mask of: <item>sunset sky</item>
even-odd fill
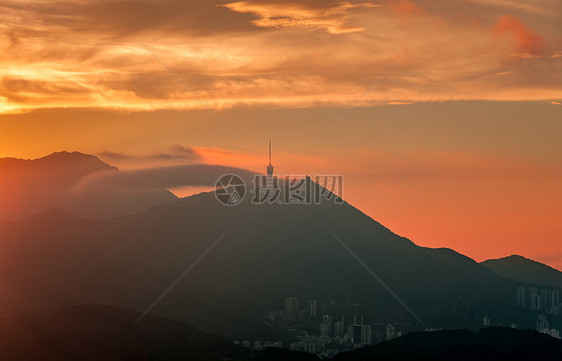
[[[92,154],[122,169],[190,163],[222,164],[264,172],[267,161],[267,138],[273,137],[275,173],[281,175],[344,174],[344,199],[384,225],[422,246],[452,248],[479,261],[517,253],[562,268],[562,0],[357,1],[307,0],[293,1],[259,0],[240,1],[146,0],[4,0],[0,6],[0,157],[37,158],[62,149]]]

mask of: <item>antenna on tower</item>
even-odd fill
[[[267,167],[266,166],[268,176],[271,180],[271,178],[273,174],[274,168],[272,164],[271,163],[271,137],[269,137],[269,163]]]

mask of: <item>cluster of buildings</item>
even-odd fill
[[[328,315],[323,315],[318,334],[306,334],[302,336],[298,336],[296,341],[290,343],[290,349],[294,351],[302,351],[316,354],[322,357],[332,357],[340,352],[363,347],[371,344],[372,340],[371,325],[363,323],[363,316],[360,321],[354,318],[353,322],[347,324],[344,317],[338,320],[333,320],[332,316]]]
[[[340,303],[332,302],[319,305],[316,300],[308,300],[300,304],[298,297],[286,297],[284,303],[284,309],[280,310],[268,311],[264,317],[264,321],[272,324],[283,325],[290,330],[295,331],[295,338],[288,345],[290,350],[313,353],[321,357],[332,357],[338,353],[362,347],[373,344],[376,338],[373,333],[372,325],[365,322],[364,307],[358,303]],[[379,339],[390,339],[401,336],[401,331],[397,329],[397,324],[374,324],[378,328]],[[245,342],[244,346],[256,349],[263,347],[264,343],[253,343]]]
[[[552,328],[550,328],[548,319],[546,314],[539,314],[538,319],[536,325],[536,330],[541,333],[546,334],[557,339],[561,339],[559,330]],[[483,327],[489,327],[491,326],[489,317],[485,316],[483,319]],[[516,324],[512,322],[510,326],[511,328],[516,329],[518,328]],[[501,322],[498,326],[505,327]]]
[[[301,305],[297,297],[286,297],[283,310],[268,311],[263,320],[272,324],[283,325],[289,330],[296,331],[296,335],[287,347],[291,350],[313,353],[322,358],[330,358],[341,352],[364,347],[385,339],[389,340],[401,336],[402,332],[398,328],[400,324],[383,324],[377,323],[373,325],[364,322],[364,307],[358,303],[348,303],[340,304],[333,302],[319,306],[316,300],[308,300]],[[560,339],[560,332],[556,329],[550,327],[547,315],[560,315],[562,310],[559,297],[559,289],[539,289],[535,287],[517,287],[516,304],[522,308],[542,312],[538,316],[536,327],[537,331],[551,336]],[[240,344],[248,348],[259,350],[270,347],[285,348],[283,342],[259,341],[245,341]],[[491,326],[490,319],[487,315],[483,320],[483,327]],[[517,328],[516,323],[511,323],[511,328]]]
[[[316,300],[307,300],[304,308],[301,308],[297,297],[287,297],[285,300],[285,308],[281,310],[268,311],[264,318],[265,321],[280,323],[287,323],[285,324],[293,323],[304,322],[318,317],[317,302]]]
[[[550,327],[547,315],[551,315],[555,316],[562,315],[562,305],[560,302],[560,291],[557,289],[541,289],[534,287],[519,286],[516,290],[516,305],[527,310],[536,311],[540,312],[536,326],[537,331],[551,336],[560,339],[560,334],[559,330]]]
[[[334,302],[328,304],[324,304],[319,308],[316,300],[308,300],[303,304],[299,303],[298,297],[287,297],[285,300],[285,306],[283,310],[268,311],[264,318],[267,321],[281,323],[293,323],[313,321],[323,321],[324,316],[329,316],[335,322],[343,319],[345,327],[354,322],[354,320],[360,320],[364,315],[364,309],[362,305],[358,303],[352,304],[348,303],[342,304],[338,304]]]
[[[553,329],[550,328],[548,319],[546,314],[540,314],[538,317],[536,330],[539,332],[549,335],[558,339],[561,339],[559,330]]]
[[[553,315],[557,315],[561,314],[562,308],[560,304],[560,291],[557,289],[539,289],[536,287],[529,287],[521,286],[516,288],[516,305],[528,310],[541,311]]]

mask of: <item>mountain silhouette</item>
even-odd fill
[[[14,361],[54,361],[97,360],[118,361],[167,360],[200,360],[249,359],[251,355],[253,360],[315,360],[314,355],[298,353],[267,351],[254,353],[220,337],[202,332],[188,325],[172,320],[151,316],[147,316],[142,323],[134,323],[140,314],[131,310],[98,305],[87,305],[68,308],[53,314],[30,317],[0,319],[0,354],[3,359]]]
[[[518,282],[554,287],[562,289],[562,272],[544,264],[518,255],[513,255],[505,258],[487,260],[481,263],[481,264],[500,275]]]
[[[507,324],[518,317],[522,311],[514,306],[513,294],[517,283],[498,275],[474,261],[451,250],[423,248],[394,233],[347,203],[339,204],[327,201],[317,205],[256,205],[249,201],[250,193],[241,205],[229,207],[219,203],[212,191],[158,206],[141,213],[107,220],[83,219],[62,213],[51,212],[0,226],[3,249],[0,258],[0,310],[5,315],[22,315],[47,312],[78,304],[106,304],[144,311],[224,233],[223,239],[152,309],[150,313],[186,322],[206,331],[233,338],[254,337],[281,337],[284,331],[264,323],[261,318],[267,310],[283,309],[285,297],[295,296],[302,300],[315,299],[319,305],[331,303],[362,303],[367,321],[410,322],[414,330],[426,327],[467,328],[486,315]],[[400,300],[391,295],[335,238],[334,234],[368,266]],[[402,301],[424,324],[420,323],[405,310]]]
[[[67,177],[66,181],[70,183],[75,181],[81,177],[90,173],[100,170],[117,169],[105,163],[95,156],[76,152],[70,152],[62,151],[53,153],[42,158],[34,159],[0,158],[0,166],[5,174],[18,172],[21,177],[35,180],[37,178],[47,179],[54,176],[58,177],[60,171],[64,172]]]
[[[99,171],[107,171],[116,169],[93,156],[79,153],[58,152],[38,159],[29,160],[10,158],[0,158],[0,200],[0,219],[7,220],[14,220],[55,207],[61,206],[61,200],[67,191],[84,176]]]
[[[84,177],[101,172],[119,172],[116,168],[105,163],[95,156],[74,152],[63,152],[54,153],[38,159],[29,160],[10,158],[0,158],[0,220],[18,220],[54,208],[60,208],[72,213],[88,217],[100,217],[104,218],[113,216],[133,213],[145,210],[155,205],[172,201],[176,199],[174,195],[163,189],[140,194],[136,193],[118,193],[105,191],[99,192],[76,192],[75,188]]]

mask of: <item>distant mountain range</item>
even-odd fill
[[[493,259],[482,262],[481,264],[500,275],[518,282],[539,285],[548,286],[562,289],[562,272],[543,264],[521,256],[513,255],[508,257],[497,259]]]
[[[416,329],[424,327],[406,313],[398,301],[344,249],[326,228],[334,232],[428,325],[436,327],[467,327],[485,315],[493,315],[507,322],[516,316],[513,295],[517,283],[498,275],[470,259],[451,250],[435,250],[419,247],[407,239],[398,236],[348,204],[340,205],[328,203],[317,205],[255,205],[248,202],[235,207],[222,206],[211,192],[198,195],[156,207],[142,213],[109,220],[89,220],[77,218],[59,211],[51,211],[0,227],[3,251],[0,255],[0,287],[3,291],[0,309],[5,314],[26,314],[50,311],[77,304],[96,303],[128,307],[141,311],[146,308],[226,230],[226,236],[152,312],[187,322],[207,331],[230,337],[276,335],[276,331],[263,324],[260,319],[267,310],[283,308],[284,297],[295,296],[302,300],[317,299],[319,304],[334,302],[363,303],[369,320],[383,319],[386,311],[395,320],[410,321]]]
[[[254,204],[250,202],[251,194],[238,206],[222,206],[211,191],[155,206],[142,212],[105,220],[79,218],[59,210],[50,210],[18,221],[0,223],[0,291],[0,313],[4,316],[20,316],[46,313],[81,304],[104,304],[144,311],[204,253],[204,258],[152,309],[150,313],[186,322],[206,331],[230,338],[247,339],[280,339],[286,336],[286,329],[263,321],[262,317],[269,310],[283,309],[286,296],[317,300],[319,314],[324,303],[362,303],[366,321],[409,323],[411,330],[433,328],[477,328],[485,315],[497,323],[518,323],[520,327],[533,327],[537,316],[515,306],[515,290],[521,281],[505,277],[453,250],[423,248],[396,234],[347,203],[339,204],[330,201],[308,205]],[[97,170],[115,172],[111,167],[86,156],[91,166],[78,171],[73,168],[74,182],[86,172]],[[115,206],[115,199],[99,197],[97,205],[109,209]],[[65,153],[54,157],[82,159],[82,155]],[[48,184],[56,188],[57,174]],[[220,238],[220,242],[210,251],[209,247]]]
[[[103,162],[95,156],[74,152],[57,152],[41,158],[30,160],[10,158],[0,158],[0,220],[18,220],[54,208],[59,208],[80,216],[106,218],[138,212],[145,210],[155,205],[166,203],[177,199],[174,195],[164,189],[145,192],[116,193],[110,189],[77,191],[76,187],[84,177],[105,172],[119,172],[118,169]]]
[[[0,158],[0,220],[19,220],[54,208],[63,210],[78,217],[107,219],[144,211],[154,206],[175,201],[177,197],[168,190],[178,186],[212,187],[221,174],[236,173],[244,177],[251,177],[254,173],[247,170],[217,165],[201,164],[181,164],[172,166],[138,169],[120,170],[103,162],[95,156],[74,152],[58,152],[39,159],[30,160],[10,158]]]

